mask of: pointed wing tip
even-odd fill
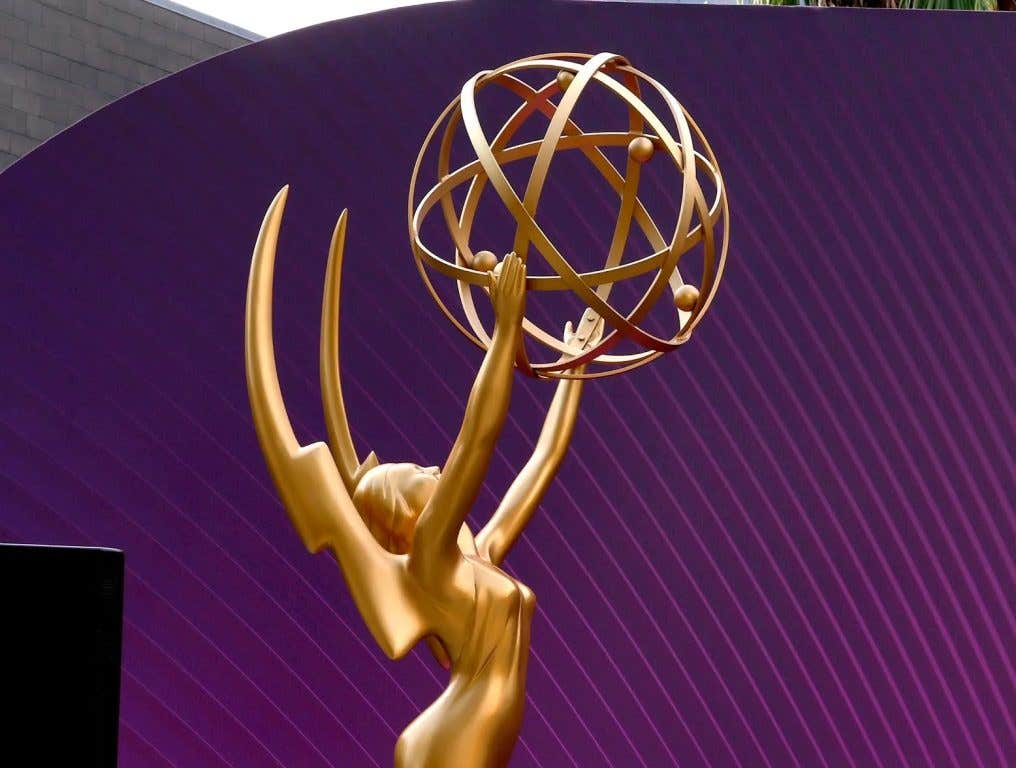
[[[344,208],[339,215],[333,232],[333,243],[339,236],[344,235],[348,217],[348,209]]]
[[[285,207],[288,196],[289,188],[288,183],[278,191],[269,205],[265,215],[265,224],[272,222],[279,222]]]
[[[339,276],[336,270],[335,277],[331,278],[333,268],[337,270],[341,264],[343,258],[344,244],[348,212],[348,209],[343,209],[338,218],[332,235],[329,252],[328,271],[325,278],[329,280],[333,279],[337,280]]]

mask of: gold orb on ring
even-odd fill
[[[652,156],[655,150],[654,146],[651,140],[644,136],[639,136],[631,140],[628,146],[628,153],[632,160],[640,164],[648,161]]]
[[[687,312],[693,311],[699,299],[700,293],[698,289],[694,286],[689,284],[684,284],[674,293],[674,304],[680,310]]]
[[[482,250],[475,253],[471,261],[471,265],[474,269],[485,272],[494,270],[498,263],[498,260],[494,253],[488,250]]]

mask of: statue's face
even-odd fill
[[[354,503],[375,539],[387,550],[395,554],[404,554],[411,550],[417,520],[433,495],[439,478],[438,467],[423,467],[410,463],[380,465],[371,470],[362,478],[354,495]]]
[[[435,491],[440,474],[437,466],[424,467],[414,464],[407,463],[398,465],[392,469],[391,481],[417,517],[424,509]]]

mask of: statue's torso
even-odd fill
[[[450,683],[446,691],[403,732],[396,747],[396,768],[451,768],[455,766],[486,768],[506,764],[522,723],[531,618],[535,608],[535,597],[530,589],[480,557],[465,557],[472,569],[475,588],[475,608],[462,650],[453,665]]]

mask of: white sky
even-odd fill
[[[269,36],[334,19],[347,17],[389,8],[419,4],[433,0],[174,0],[177,4],[188,7],[264,36]]]

